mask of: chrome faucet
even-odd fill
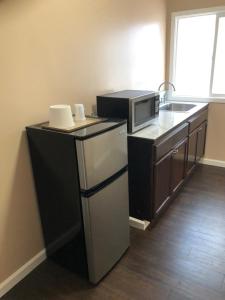
[[[161,104],[165,104],[168,100],[169,93],[170,91],[169,86],[171,86],[174,92],[175,91],[176,91],[175,85],[171,82],[169,81],[165,81],[163,82],[159,85],[158,89],[160,96],[160,102]],[[161,92],[161,87],[165,85],[166,87],[167,85],[167,89],[165,89],[162,91]]]

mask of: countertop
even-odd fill
[[[189,118],[199,111],[207,107],[209,103],[183,102],[182,100],[182,103],[193,104],[196,106],[195,107],[186,112],[177,112],[173,111],[159,110],[159,115],[155,118],[154,118],[149,126],[137,132],[130,135],[128,135],[134,137],[138,138],[142,138],[152,140],[156,140],[165,134],[170,132],[173,129],[179,125],[183,123]],[[175,102],[170,102],[173,103],[181,103],[181,102],[177,101]]]

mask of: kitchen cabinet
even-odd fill
[[[154,167],[154,214],[158,214],[159,212],[170,198],[171,194],[173,194],[179,187],[182,183],[185,175],[186,157],[187,149],[187,138],[183,141],[167,154],[156,163]]]
[[[155,141],[133,137],[132,135],[128,137],[128,158],[129,180],[130,215],[135,218],[145,220],[151,220],[161,211],[165,204],[170,202],[171,196],[175,193],[182,183],[184,178],[186,164],[187,146],[187,141],[189,124],[186,122],[166,135]]]
[[[203,157],[205,150],[206,135],[207,127],[207,122],[205,119],[204,122],[201,118],[201,121],[203,121],[199,126],[199,123],[196,129],[194,126],[194,130],[189,134],[188,156],[187,165],[187,173],[189,173],[192,171],[196,164]],[[193,129],[193,128],[192,124],[190,119],[190,128]]]
[[[188,152],[187,169],[187,173],[190,173],[193,169],[195,167],[196,159],[197,140],[198,136],[198,131],[196,130],[189,135],[188,148]]]
[[[154,211],[157,213],[159,211],[163,204],[165,204],[169,199],[170,195],[171,167],[172,156],[172,152],[170,152],[164,156],[160,161],[155,164],[154,171]]]
[[[207,127],[207,123],[206,121],[201,124],[201,125],[198,129],[197,139],[196,154],[196,161],[199,161],[204,154],[205,150],[206,135]]]
[[[172,192],[176,192],[176,191],[182,183],[185,176],[186,159],[187,149],[187,138],[183,141],[173,150],[172,154],[172,158],[171,177],[171,190]]]
[[[188,118],[182,123],[171,130],[166,134],[156,139],[144,138],[137,137],[130,135],[128,138],[128,157],[129,179],[130,215],[135,218],[143,220],[147,220],[151,222],[157,219],[158,217],[175,197],[183,185],[190,174],[194,171],[195,167],[200,159],[204,154],[207,125],[207,115],[208,111],[206,107]]]

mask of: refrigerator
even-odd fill
[[[96,284],[112,269],[129,247],[129,203],[128,188],[127,131],[126,121],[106,120],[106,121],[69,133],[65,133],[48,130],[41,128],[40,124],[27,127],[27,131],[32,164],[46,249],[48,257],[68,268],[87,276],[90,282]]]
[[[129,246],[129,228],[128,185],[127,158],[127,132],[126,123],[118,127],[110,127],[102,133],[93,133],[90,136],[86,131],[82,138],[76,136],[76,144],[78,163],[81,192],[81,198],[87,256],[89,276],[90,281],[94,283],[98,282],[113,266],[119,259]]]

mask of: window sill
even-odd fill
[[[192,102],[215,103],[221,103],[225,104],[225,97],[197,97],[191,96],[187,97],[181,96],[173,96],[169,98],[168,101],[179,101]]]

